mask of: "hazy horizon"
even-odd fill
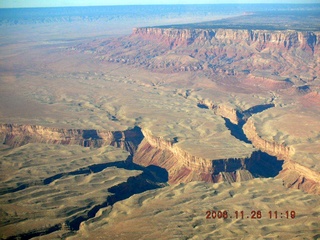
[[[144,5],[198,5],[235,4],[320,4],[320,0],[309,0],[305,1],[297,0],[289,0],[284,2],[280,2],[276,0],[264,0],[260,1],[248,0],[234,0],[228,1],[218,0],[214,1],[206,0],[198,1],[190,0],[178,1],[180,0],[168,1],[164,0],[158,1],[143,0],[127,1],[112,1],[97,0],[93,1],[85,0],[77,1],[73,0],[69,1],[63,1],[63,0],[51,2],[46,2],[39,0],[24,1],[20,0],[10,1],[4,0],[0,0],[0,8],[32,8],[55,7],[79,7],[102,6],[109,6]]]

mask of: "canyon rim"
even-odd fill
[[[320,88],[319,75],[320,49],[320,5],[279,5],[233,5],[221,7],[194,5],[192,11],[186,6],[144,6],[38,9],[1,9],[0,108],[1,212],[0,232],[2,239],[199,239],[269,238],[318,239],[320,210]]]

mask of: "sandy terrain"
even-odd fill
[[[302,42],[306,34],[287,31],[283,39],[276,33],[270,34],[270,44],[263,44],[257,40],[252,43],[241,42],[249,31],[218,30],[212,48],[200,31],[191,48],[186,40],[189,33],[169,30],[169,35],[156,35],[161,31],[150,28],[152,38],[142,29],[130,30],[132,25],[144,25],[141,19],[134,22],[122,21],[117,29],[112,21],[101,25],[90,22],[39,23],[16,25],[0,25],[0,123],[0,139],[3,143],[0,148],[0,238],[71,239],[263,239],[320,239],[319,224],[320,163],[319,60],[319,42]],[[84,144],[82,140],[104,139],[111,131],[118,140],[101,146]],[[138,127],[141,140],[129,147],[124,131]],[[228,219],[206,219],[206,211],[228,211]],[[285,38],[300,45],[296,50],[281,47]],[[261,211],[262,218],[252,219],[253,211]],[[98,136],[85,136],[84,130],[93,130]],[[174,19],[173,24],[196,19]],[[269,34],[267,30],[262,33],[257,32],[257,39]],[[65,133],[78,133],[76,141],[70,141],[74,136]],[[173,39],[175,45],[165,45]],[[47,139],[54,135],[57,139]],[[275,210],[279,216],[275,220]],[[279,43],[274,45],[275,37]]]
[[[176,185],[134,196],[116,204],[111,208],[106,208],[100,211],[96,217],[82,225],[78,234],[71,239],[150,239],[183,239],[204,239],[210,239],[214,238],[225,239],[283,239],[287,238],[294,239],[317,239],[319,235],[319,196],[303,195],[297,190],[289,190],[283,187],[281,181],[270,179],[256,179],[248,182],[229,184],[222,183],[214,185],[196,182]],[[229,211],[226,219],[216,217],[215,219],[206,219],[207,211]],[[254,219],[252,211],[261,211],[261,219]],[[296,214],[294,218],[286,217],[287,210]],[[269,211],[278,211],[278,219],[273,214],[270,220]],[[243,211],[244,219],[239,214],[237,220],[235,211]]]

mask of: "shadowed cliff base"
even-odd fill
[[[31,186],[45,184],[49,184],[58,179],[74,175],[95,173],[99,172],[109,167],[114,167],[127,169],[144,170],[138,164],[148,166],[155,171],[156,180],[163,182],[168,181],[172,183],[186,182],[194,180],[199,180],[212,182],[224,180],[231,181],[243,181],[251,179],[253,177],[275,177],[282,168],[283,161],[279,161],[274,157],[260,151],[255,152],[248,158],[234,158],[222,160],[212,159],[212,167],[205,170],[201,169],[196,166],[192,167],[188,166],[188,152],[183,156],[176,155],[176,150],[173,150],[173,143],[167,143],[163,140],[144,135],[142,130],[137,126],[129,130],[111,132],[92,130],[86,130],[60,129],[37,126],[5,124],[1,126],[2,130],[1,134],[4,140],[4,144],[8,144],[14,147],[21,146],[30,142],[49,143],[70,145],[74,144],[78,144],[84,147],[100,147],[108,144],[115,147],[124,149],[132,154],[124,162],[95,164],[79,169],[75,171],[60,173],[45,179],[30,183],[24,183],[16,188],[6,189],[1,189],[1,194],[19,191]],[[242,127],[245,121],[240,119],[238,124],[233,124],[228,118],[224,118],[227,126],[233,136],[244,142],[250,143],[243,132]],[[245,170],[250,174],[246,177],[223,179],[216,177],[223,172],[233,176],[236,171]],[[258,106],[247,111],[250,114],[262,111],[274,105]],[[158,147],[148,142],[148,141],[164,141],[159,145],[167,146],[167,148]],[[84,144],[84,139],[91,141],[99,139],[100,144]],[[167,174],[160,171],[155,165],[168,170]],[[171,165],[176,161],[180,161],[182,164]],[[195,177],[197,172],[201,173],[200,177]],[[236,115],[244,116],[238,112],[235,112]],[[170,172],[168,166],[172,166],[172,168]],[[50,138],[55,135],[55,139]],[[209,173],[213,170],[213,174]],[[150,137],[155,139],[149,139]]]
[[[253,178],[268,178],[277,176],[282,169],[283,160],[279,160],[275,157],[260,151],[257,151],[252,153],[252,154],[249,158],[241,159],[216,160],[212,162],[213,174],[212,176],[213,182],[219,182],[223,181],[234,182],[238,182],[252,179]],[[241,176],[241,172],[246,174]]]
[[[52,192],[54,195],[48,194],[47,199],[57,199],[58,202],[60,198],[65,199],[64,193],[66,189],[62,188],[58,192],[54,193],[59,185],[64,182],[70,182],[69,185],[73,184],[72,179],[79,179],[80,177],[90,179],[99,178],[97,175],[102,172],[106,172],[106,170],[117,171],[117,169],[124,169],[130,172],[132,171],[135,176],[128,177],[126,181],[112,186],[112,177],[101,179],[105,186],[103,191],[106,196],[103,202],[100,202],[101,198],[97,197],[96,202],[89,198],[80,207],[65,206],[67,199],[65,203],[61,204],[59,208],[55,210],[50,210],[53,217],[59,219],[59,215],[63,215],[66,219],[57,224],[48,223],[40,227],[30,226],[28,231],[19,234],[11,235],[4,235],[4,239],[28,239],[54,233],[60,231],[64,232],[63,237],[71,236],[73,232],[78,230],[81,223],[95,217],[97,212],[102,208],[113,205],[117,202],[128,198],[136,194],[144,192],[148,190],[160,188],[167,185],[168,177],[167,171],[157,166],[142,167],[132,162],[132,156],[129,155],[126,160],[91,165],[78,170],[62,173],[44,179],[36,184],[29,184],[23,189],[15,189],[15,191],[3,190],[3,194],[2,198],[13,204],[18,201],[23,201],[24,198],[32,199],[38,195],[42,197],[43,193],[47,191]],[[22,218],[25,213],[17,213],[16,217],[18,221],[25,221],[22,219],[19,220],[19,214]],[[1,227],[15,223],[10,221],[3,223]],[[59,213],[61,207],[66,209],[63,212]],[[107,187],[110,180],[111,187]],[[87,188],[83,184],[81,188]],[[81,199],[81,193],[77,196]],[[90,187],[89,181],[87,183],[89,188]],[[27,188],[32,186],[32,190]],[[98,185],[97,181],[94,185]],[[94,190],[95,187],[91,186]],[[30,204],[34,204],[32,201]]]
[[[95,217],[96,213],[102,208],[109,206],[111,206],[117,202],[128,198],[134,195],[150,190],[159,188],[165,185],[160,185],[160,182],[155,181],[158,179],[161,179],[161,183],[164,183],[168,181],[168,175],[166,171],[160,167],[154,166],[151,169],[153,170],[152,172],[149,170],[150,168],[144,168],[140,166],[136,166],[140,169],[145,169],[141,175],[137,176],[128,178],[127,182],[112,187],[108,189],[108,192],[112,193],[113,195],[107,197],[106,201],[103,203],[92,207],[85,215],[73,217],[72,219],[66,221],[66,225],[70,228],[71,231],[75,231],[79,230],[79,227],[82,222],[86,221],[91,218]],[[157,174],[161,173],[161,175]]]
[[[241,141],[245,142],[246,143],[251,144],[251,140],[250,142],[244,133],[242,128],[245,123],[245,121],[241,121],[240,123],[236,124],[232,123],[228,118],[223,117],[224,121],[225,119],[225,123],[226,127],[230,130],[232,136],[233,136]]]

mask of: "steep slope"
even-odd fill
[[[84,147],[98,147],[110,145],[121,148],[133,154],[143,138],[141,131],[138,127],[124,131],[101,131],[93,130],[71,129],[54,128],[32,125],[4,124],[0,125],[0,136],[4,144],[14,147],[18,147],[30,143],[44,143],[51,144],[74,145],[80,145]]]
[[[260,81],[262,86],[267,89],[290,88],[294,83],[301,84],[301,80],[310,81],[314,79],[320,71],[318,64],[320,44],[319,39],[320,31],[272,30],[220,29],[187,29],[147,27],[145,28],[135,28],[131,36],[120,38],[115,41],[109,41],[97,40],[93,42],[79,45],[73,49],[92,53],[104,61],[115,62],[142,67],[153,71],[170,72],[193,71],[202,71],[211,76],[218,74],[222,76],[241,76],[248,79],[241,83],[250,85],[254,81]],[[297,69],[300,70],[297,76]]]

